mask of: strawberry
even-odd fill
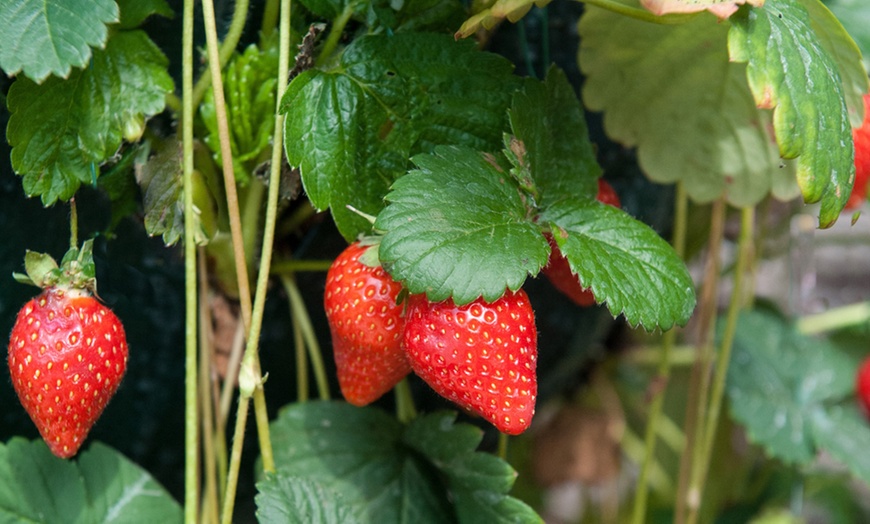
[[[546,234],[547,239],[551,247],[551,254],[547,265],[541,270],[556,288],[580,306],[589,306],[595,303],[594,295],[583,287],[578,278],[571,270],[568,260],[561,253],[552,235]],[[620,200],[614,189],[602,179],[598,179],[597,201],[616,207],[620,207]]]
[[[865,415],[870,416],[870,357],[867,357],[860,366],[856,376],[856,387],[857,397]]]
[[[870,94],[865,94],[863,98],[865,110],[864,120],[861,127],[853,130],[853,140],[855,151],[855,179],[851,193],[846,205],[845,209],[849,210],[858,208],[866,200],[868,179],[870,179]]]
[[[466,409],[479,414],[502,432],[515,435],[521,433],[529,427],[534,413],[537,390],[536,370],[537,350],[537,334],[533,311],[525,291],[520,290],[514,293],[509,292],[491,304],[479,299],[462,306],[456,306],[451,299],[431,304],[423,294],[409,297],[404,342],[412,369],[440,395]]]
[[[124,329],[118,317],[91,295],[92,277],[84,287],[67,277],[77,274],[79,266],[66,264],[59,269],[50,257],[40,259],[48,264],[50,274],[33,281],[48,288],[25,304],[19,312],[11,333],[8,349],[8,364],[13,386],[22,404],[52,452],[60,458],[68,458],[76,454],[90,430],[116,391],[126,370],[128,350]],[[28,275],[35,274],[28,268]],[[47,256],[29,253],[38,257]]]
[[[333,262],[327,274],[324,303],[332,338],[334,356],[340,388],[346,400],[354,405],[363,406],[375,401],[410,373],[411,369],[402,346],[402,333],[404,326],[403,307],[397,304],[397,298],[402,288],[380,266],[372,267],[360,262],[360,257],[371,247],[356,241],[343,251]]]

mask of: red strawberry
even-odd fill
[[[502,432],[515,435],[521,433],[529,427],[534,413],[537,390],[536,370],[537,350],[537,334],[533,310],[524,291],[520,290],[515,293],[509,293],[489,305],[481,299],[458,307],[450,300],[431,304],[423,294],[409,297],[404,341],[410,363],[415,372],[439,394],[464,408],[479,414]]]
[[[12,331],[8,351],[8,362],[14,390],[52,452],[58,457],[68,458],[76,454],[90,430],[117,389],[125,372],[128,352],[124,329],[119,319],[83,289],[48,288],[21,308]]]
[[[589,306],[595,303],[594,295],[589,291],[583,288],[578,278],[571,270],[568,260],[561,254],[555,241],[551,235],[546,234],[551,247],[551,254],[547,265],[542,269],[542,273],[547,276],[551,283],[560,291],[580,306]],[[620,207],[620,200],[614,189],[604,179],[599,179],[597,199],[601,202],[616,207]]]
[[[867,357],[862,363],[856,375],[856,387],[857,397],[864,412],[867,416],[870,416],[870,357]]]
[[[868,179],[870,179],[870,94],[865,94],[863,98],[865,110],[865,115],[863,123],[861,127],[853,130],[853,139],[855,151],[855,156],[854,160],[856,172],[852,191],[844,209],[854,209],[859,207],[866,200]]]
[[[360,256],[370,248],[355,241],[336,258],[328,271],[324,299],[325,310],[332,337],[334,355],[339,383],[345,399],[352,404],[359,406],[367,405],[380,397],[410,373],[411,369],[402,346],[402,332],[405,324],[402,305],[397,305],[397,297],[402,288],[380,267],[371,267],[360,262]]]

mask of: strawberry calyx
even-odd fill
[[[25,255],[24,265],[26,274],[18,273],[13,273],[13,278],[18,282],[38,287],[42,289],[55,288],[66,290],[72,292],[79,292],[83,295],[96,295],[96,274],[93,256],[93,240],[87,240],[82,244],[81,248],[73,247],[68,250],[62,259],[60,265],[51,255],[28,250]]]

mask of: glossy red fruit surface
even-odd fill
[[[865,110],[865,114],[863,123],[861,127],[853,130],[853,140],[855,151],[855,157],[854,161],[856,170],[855,179],[850,197],[846,205],[847,210],[860,207],[866,199],[867,195],[867,186],[870,179],[870,94],[865,94],[863,98]]]
[[[410,373],[411,369],[402,346],[402,333],[404,326],[403,306],[395,303],[402,287],[396,282],[380,267],[370,267],[360,262],[359,258],[369,248],[357,242],[352,244],[336,258],[328,271],[324,297],[325,310],[332,337],[334,356],[340,388],[345,399],[352,404],[359,406],[367,405],[380,397]]]
[[[533,310],[524,291],[519,290],[489,304],[480,299],[463,306],[456,306],[452,300],[431,304],[423,295],[410,296],[404,338],[409,360],[415,372],[440,395],[469,410],[479,414],[504,433],[519,434],[528,428],[534,415],[537,392],[536,370],[537,352],[537,334]]]
[[[14,390],[52,452],[58,457],[68,458],[76,454],[90,430],[116,391],[126,371],[128,349],[124,329],[118,317],[85,291],[49,288],[23,306],[19,312],[11,334],[8,350],[8,362]]]
[[[596,301],[592,292],[583,288],[578,277],[572,272],[568,260],[562,254],[552,236],[548,234],[547,239],[551,247],[551,254],[547,265],[542,269],[542,273],[548,278],[555,288],[571,299],[576,304],[584,307],[593,305]],[[616,207],[621,205],[619,198],[612,186],[603,180],[599,178],[597,199],[602,203]]]
[[[864,411],[865,415],[870,416],[870,357],[867,357],[860,366],[856,376],[856,392],[857,398]]]

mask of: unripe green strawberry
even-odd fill
[[[333,342],[333,351],[340,388],[345,399],[352,404],[362,406],[375,401],[410,373],[411,369],[402,346],[402,334],[405,322],[402,305],[397,304],[397,298],[402,287],[387,274],[381,266],[371,267],[360,262],[360,257],[370,248],[355,241],[336,258],[328,271],[324,297],[324,304]]]
[[[118,388],[126,369],[128,350],[124,329],[119,319],[85,290],[51,287],[25,304],[19,312],[11,334],[8,350],[8,363],[13,386],[22,404],[52,452],[58,457],[68,458],[76,454],[90,430]]]
[[[457,306],[450,300],[431,304],[424,295],[414,295],[409,298],[404,338],[405,347],[413,370],[441,396],[469,410],[479,414],[504,433],[519,434],[528,428],[534,415],[537,392],[536,368],[537,354],[537,334],[533,310],[524,291],[520,290],[514,293],[509,292],[491,304],[480,299],[462,306]]]
[[[596,302],[593,293],[583,287],[578,278],[571,269],[567,258],[563,256],[552,236],[547,234],[547,239],[551,247],[551,253],[547,265],[541,270],[556,288],[578,305],[583,306],[591,306]],[[620,200],[614,189],[602,179],[598,179],[599,188],[597,198],[600,202],[616,207],[620,207]]]

